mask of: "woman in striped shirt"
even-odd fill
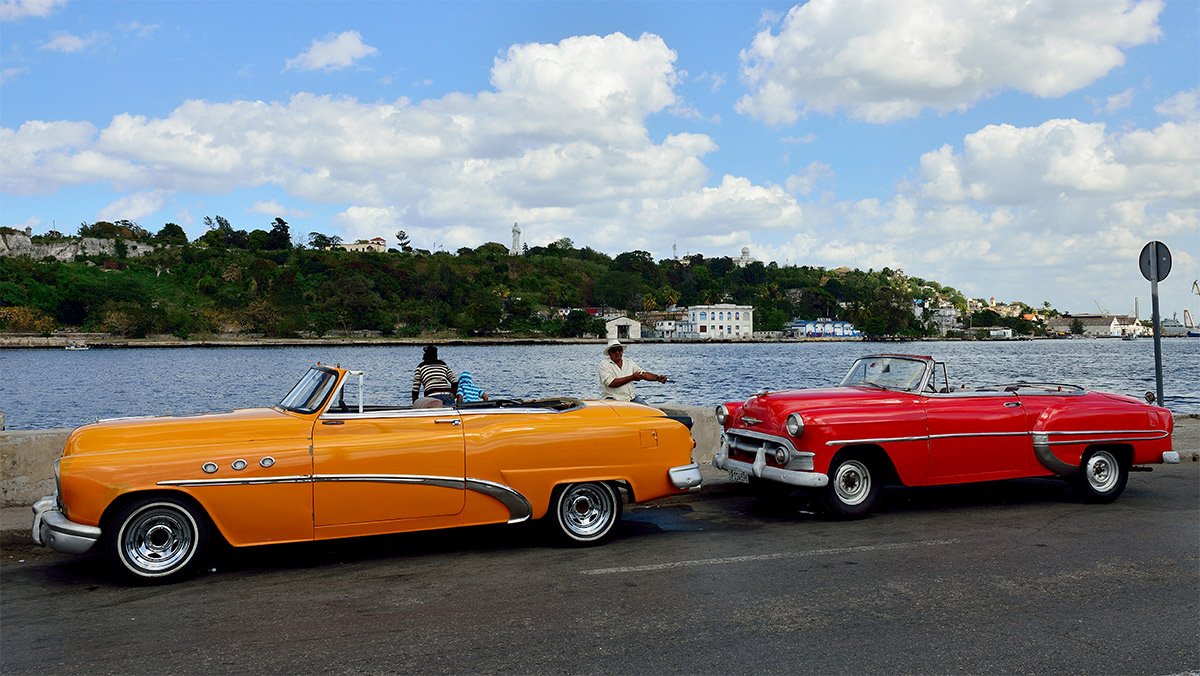
[[[430,397],[442,401],[444,405],[454,405],[456,398],[455,393],[458,382],[454,374],[445,363],[438,358],[436,346],[429,345],[424,348],[423,360],[418,366],[414,374],[412,389],[412,399],[415,403],[424,389],[424,397]]]

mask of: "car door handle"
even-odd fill
[[[451,424],[457,426],[461,424],[460,420],[456,418],[452,419],[443,419],[435,419],[434,423],[441,424]]]
[[[326,420],[321,422],[324,425],[343,425],[345,421],[341,420]]]
[[[1018,402],[1007,402],[1003,404],[1006,407],[1020,407],[1022,403]]]

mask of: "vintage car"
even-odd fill
[[[640,404],[558,398],[530,401],[501,399],[443,408],[438,400],[419,400],[413,405],[364,405],[362,373],[318,364],[274,407],[183,417],[116,419],[80,427],[71,433],[55,466],[56,492],[35,504],[34,541],[67,553],[83,553],[99,542],[117,573],[137,581],[166,581],[183,577],[200,566],[209,542],[218,536],[234,547],[339,538],[485,524],[516,523],[545,517],[559,537],[568,544],[595,544],[609,537],[621,515],[623,500],[644,501],[697,489],[701,481],[699,466],[692,461],[691,421]]]
[[[818,492],[826,511],[834,518],[859,518],[870,514],[879,499],[881,485],[928,486],[1031,477],[1064,477],[1090,502],[1112,502],[1124,491],[1129,472],[1142,464],[1179,462],[1179,454],[1172,450],[1173,419],[1170,411],[1128,396],[1088,391],[1074,385],[1020,382],[970,389],[951,387],[945,363],[926,356],[879,354],[857,359],[838,387],[776,392],[761,391],[744,401],[718,405],[716,412],[723,436],[713,464],[752,484],[762,496],[776,499],[798,488]]]

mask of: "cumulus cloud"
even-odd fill
[[[255,202],[247,211],[272,217],[298,218],[306,218],[311,216],[311,212],[304,209],[295,209],[286,207],[276,200]]]
[[[11,21],[28,17],[43,18],[48,16],[61,6],[65,5],[67,0],[0,0],[0,21]]]
[[[1200,120],[1200,88],[1196,88],[1177,93],[1155,107],[1155,111],[1167,118],[1179,121],[1195,121]]]
[[[162,208],[168,196],[165,191],[157,190],[128,195],[104,207],[97,215],[97,220],[113,221],[124,220],[138,221]]]
[[[738,111],[774,125],[789,124],[812,112],[831,114],[841,110],[858,119],[877,124],[913,117],[927,109],[943,112],[966,109],[981,99],[1010,88],[1042,97],[1057,97],[1090,84],[1125,62],[1122,48],[1153,42],[1162,34],[1156,22],[1162,7],[1162,0],[1095,0],[1084,3],[1027,3],[1014,0],[896,0],[882,3],[869,0],[812,0],[791,9],[777,31],[762,30],[742,55],[742,78],[751,91],[737,102]]]
[[[53,34],[46,42],[42,44],[42,49],[64,53],[74,53],[79,52],[95,44],[101,39],[99,34],[95,33],[85,37],[77,36],[67,32],[60,31]]]
[[[0,69],[0,85],[11,81],[20,75],[21,75],[29,71],[24,67],[11,67]]]
[[[492,240],[506,243],[514,220],[531,246],[565,237],[610,253],[642,248],[664,258],[677,242],[681,251],[734,256],[743,245],[759,260],[808,265],[900,268],[911,274],[954,284],[973,296],[1002,295],[1039,303],[1048,288],[1065,297],[1128,296],[1128,282],[1111,273],[1082,278],[1078,265],[1130,269],[1143,240],[1198,241],[1200,125],[1195,116],[1197,93],[1189,90],[1160,103],[1161,123],[1142,129],[1064,118],[1027,126],[992,124],[924,152],[893,196],[840,202],[832,193],[833,168],[814,161],[778,185],[711,173],[704,160],[720,149],[708,134],[678,133],[653,139],[647,120],[678,105],[676,56],[659,37],[614,35],[514,46],[496,59],[489,91],[450,94],[431,100],[368,101],[303,93],[282,101],[188,101],[164,116],[117,115],[102,129],[85,122],[33,121],[0,132],[0,189],[10,195],[47,194],[69,186],[105,184],[134,196],[105,208],[115,218],[133,218],[157,201],[176,210],[176,223],[192,222],[178,194],[232,194],[264,186],[281,199],[257,204],[252,211],[272,217],[288,202],[329,205],[332,221],[303,226],[352,240],[406,231],[420,248],[451,250]],[[1173,246],[1176,267],[1196,270],[1195,247]]]
[[[378,49],[363,43],[361,34],[356,31],[346,31],[339,34],[331,34],[320,40],[314,40],[308,50],[291,59],[286,60],[284,70],[296,70],[305,71],[322,70],[329,71],[345,69],[364,57],[378,53]]]
[[[1134,94],[1134,90],[1129,88],[1120,93],[1108,96],[1102,109],[1107,114],[1112,114],[1131,107],[1133,102]]]

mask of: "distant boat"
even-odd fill
[[[91,349],[86,344],[82,343],[77,343],[72,341],[68,343],[65,347],[66,350],[74,351],[85,350]]]

